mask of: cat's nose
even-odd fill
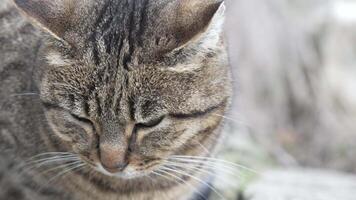
[[[129,164],[127,158],[126,151],[120,148],[118,148],[112,145],[105,144],[101,144],[100,147],[100,160],[102,165],[105,169],[106,170],[111,173],[117,173],[123,171],[127,166]]]
[[[123,163],[116,163],[116,165],[115,166],[111,166],[109,167],[104,164],[103,165],[104,169],[111,173],[116,173],[121,172],[127,167],[128,163],[129,162],[125,162]]]

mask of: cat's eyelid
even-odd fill
[[[158,125],[165,119],[166,115],[162,115],[162,116],[155,118],[153,118],[145,122],[141,122],[136,124],[137,126],[142,127],[153,127]]]
[[[226,98],[225,100],[221,102],[221,103],[214,106],[208,108],[204,110],[196,111],[192,111],[189,113],[175,113],[170,114],[170,116],[175,118],[180,119],[196,118],[204,116],[209,114],[223,107],[225,107],[228,102],[228,101]]]
[[[59,106],[58,105],[46,102],[42,102],[44,107],[47,109],[52,109],[65,111],[65,112],[69,113],[70,116],[76,120],[87,124],[93,124],[93,122],[91,120],[84,116],[73,112],[66,109],[64,109]]]
[[[42,104],[44,108],[49,109],[61,109],[61,107],[53,103],[42,101]]]
[[[78,121],[89,124],[93,124],[93,122],[89,119],[80,115],[78,115],[74,113],[72,113],[70,112],[71,117],[72,117]]]

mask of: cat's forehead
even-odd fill
[[[227,86],[226,66],[220,65],[217,68],[210,63],[204,63],[207,65],[195,70],[182,72],[169,69],[164,67],[150,66],[138,66],[132,70],[126,70],[120,67],[110,68],[111,67],[102,68],[98,67],[76,66],[59,67],[55,68],[48,73],[47,79],[44,83],[44,89],[43,94],[54,100],[55,102],[73,104],[72,99],[76,101],[74,104],[82,107],[88,107],[79,104],[87,104],[103,113],[107,113],[111,112],[117,116],[132,116],[132,110],[135,106],[135,111],[140,115],[134,118],[146,118],[159,112],[167,111],[178,112],[187,112],[193,109],[204,109],[210,105],[214,105],[226,98],[224,92]]]

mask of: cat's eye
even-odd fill
[[[93,125],[92,121],[88,119],[77,115],[72,113],[69,114],[74,118],[74,119],[83,123],[84,123],[88,124]]]
[[[158,118],[155,118],[149,121],[144,123],[139,123],[135,125],[139,128],[149,128],[154,127],[158,125],[164,120],[165,116],[162,116]]]

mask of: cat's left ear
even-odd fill
[[[191,40],[195,38],[208,31],[221,31],[224,20],[225,12],[225,5],[224,0],[179,0],[177,11],[178,23],[182,27],[176,26],[178,32],[181,32],[182,36],[182,40]],[[210,30],[214,28],[216,30]]]
[[[160,13],[161,18],[157,27],[166,27],[165,33],[168,33],[168,35],[172,35],[176,42],[176,47],[174,48],[179,48],[203,38],[203,39],[207,39],[205,44],[216,45],[217,40],[219,40],[223,29],[223,25],[225,16],[225,5],[224,0],[174,0],[167,4],[167,5]]]
[[[34,24],[38,25],[50,33],[58,39],[63,39],[66,32],[70,30],[72,25],[75,18],[75,14],[78,3],[77,1],[69,0],[14,0],[14,2],[18,8],[24,12],[32,21]]]

